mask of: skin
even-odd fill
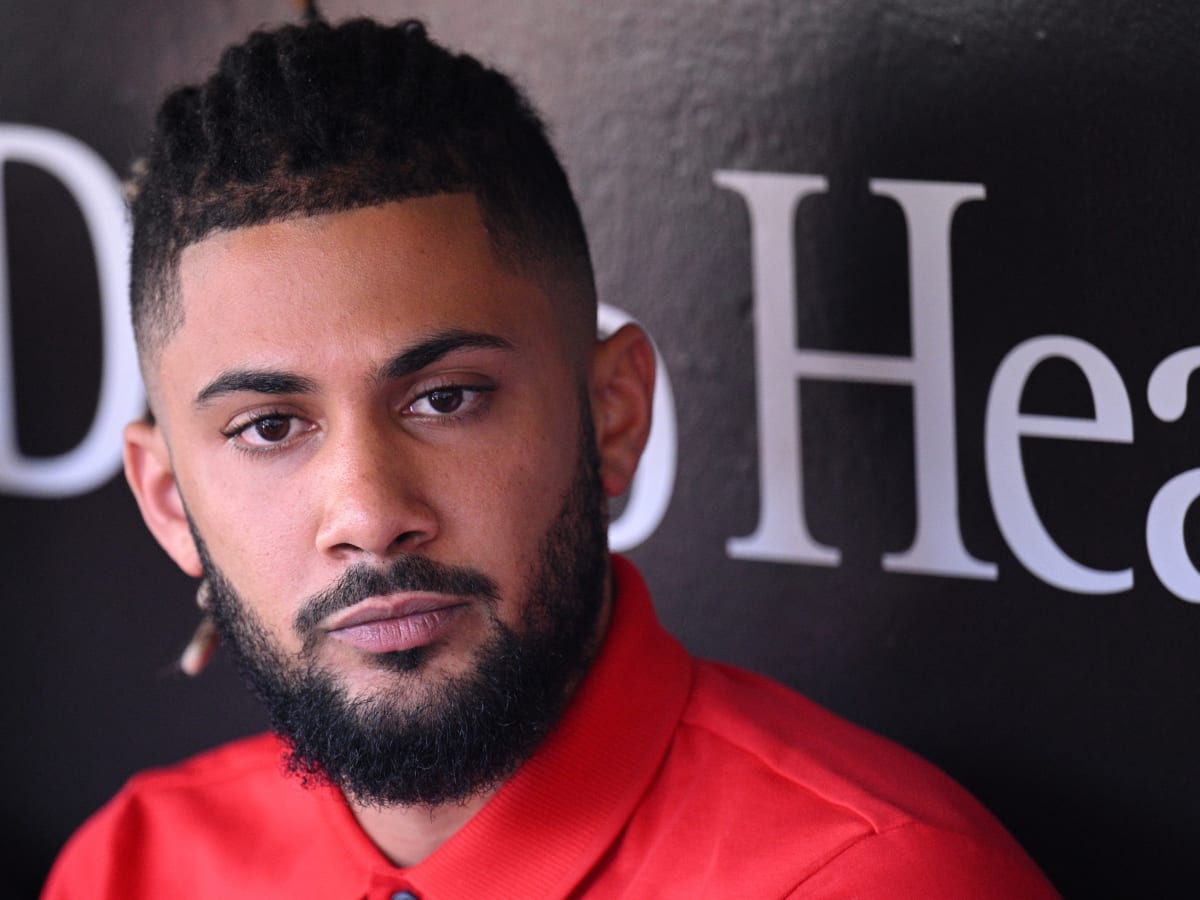
[[[563,310],[546,288],[504,269],[494,256],[472,195],[441,195],[219,233],[184,250],[179,269],[184,324],[163,345],[148,380],[157,423],[134,422],[126,429],[126,474],[152,534],[185,572],[198,577],[202,569],[184,512],[188,510],[210,553],[285,657],[296,658],[302,648],[293,623],[300,602],[327,587],[351,564],[379,565],[405,552],[482,571],[499,585],[498,618],[518,630],[524,589],[541,537],[562,503],[575,467],[583,384],[590,398],[605,493],[611,497],[627,489],[649,432],[654,363],[651,346],[642,331],[629,327],[582,350]],[[468,668],[489,627],[480,603],[466,602],[431,641],[428,663],[410,674],[372,665],[369,653],[328,636],[318,642],[319,659],[353,695],[394,696],[397,706],[415,703],[437,680]],[[437,808],[354,808],[366,832],[395,863],[412,865],[436,849],[486,802],[487,796]],[[410,352],[436,338],[441,355],[414,361]]]

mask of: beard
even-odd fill
[[[346,570],[334,585],[301,604],[294,626],[305,642],[299,657],[287,661],[255,615],[215,565],[193,523],[192,529],[210,588],[210,613],[224,643],[249,687],[266,706],[273,728],[288,744],[287,768],[308,783],[330,783],[364,806],[433,805],[462,801],[497,786],[527,759],[558,720],[573,689],[595,654],[607,572],[606,518],[590,412],[584,404],[576,472],[558,513],[544,534],[527,579],[519,629],[508,626],[496,616],[499,599],[494,581],[483,573],[410,555],[398,557],[384,570],[358,564]],[[351,697],[333,673],[315,663],[322,634],[315,623],[368,597],[401,591],[422,591],[474,597],[484,608],[489,624],[487,639],[475,650],[473,667],[455,676],[430,676],[417,689],[398,681],[395,690]],[[435,644],[371,657],[376,665],[420,678]]]

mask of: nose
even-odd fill
[[[437,521],[432,508],[424,499],[425,483],[415,448],[406,445],[411,442],[389,422],[373,422],[329,434],[319,452],[315,471],[321,482],[323,509],[316,540],[319,552],[341,558],[372,558],[385,561],[403,552],[411,552],[437,537]]]

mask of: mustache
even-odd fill
[[[400,592],[426,592],[457,596],[479,597],[493,605],[498,602],[499,588],[490,577],[474,569],[438,563],[421,556],[400,556],[382,570],[363,563],[351,566],[332,585],[303,602],[295,618],[295,629],[300,636],[308,637],[316,631],[318,623],[333,613],[353,606],[370,597]]]

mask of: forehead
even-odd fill
[[[197,321],[216,316],[254,315],[263,304],[256,301],[269,299],[279,313],[309,308],[310,313],[376,300],[398,308],[420,304],[427,296],[457,292],[474,296],[486,294],[489,283],[508,288],[515,277],[501,269],[472,195],[457,194],[407,200],[334,213],[294,218],[218,233],[183,250],[178,270],[185,320]]]
[[[160,374],[188,378],[190,370],[226,365],[315,365],[350,354],[365,358],[391,356],[397,343],[452,329],[493,332],[516,345],[537,339],[554,340],[554,314],[549,297],[537,284],[505,268],[496,256],[474,198],[467,193],[406,200],[343,212],[291,219],[219,233],[183,250],[178,271],[183,323],[163,347]]]

